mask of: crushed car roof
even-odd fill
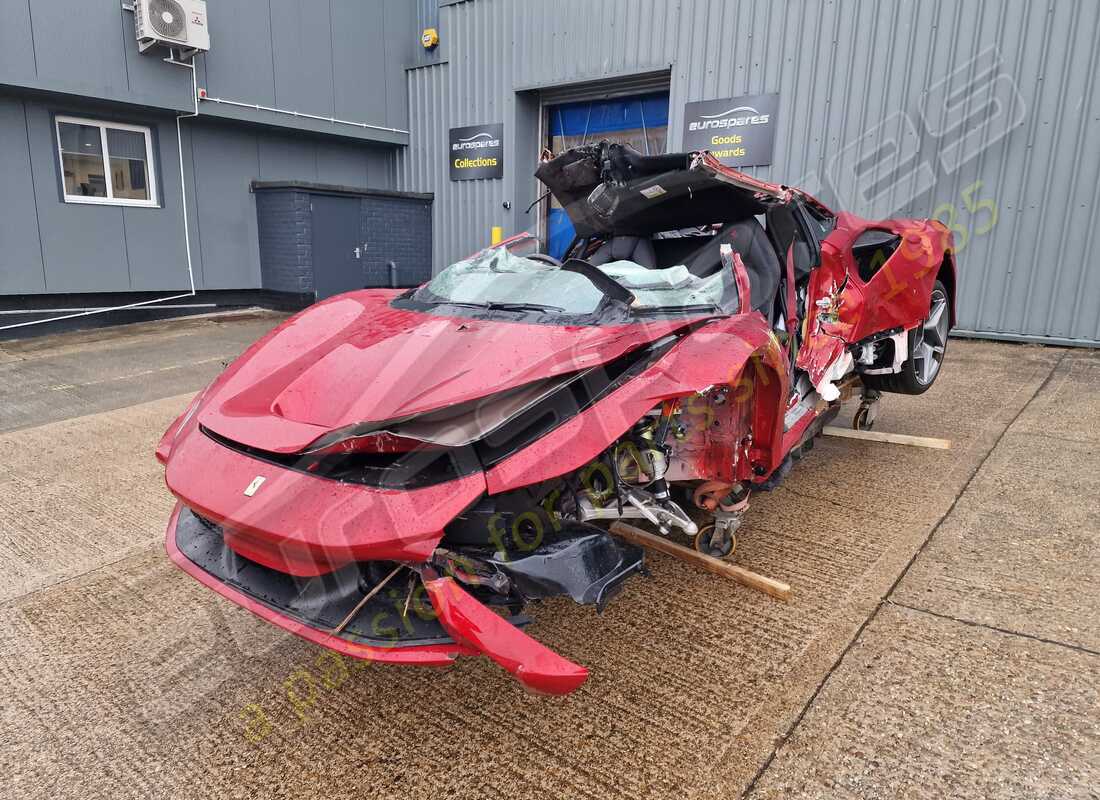
[[[737,221],[762,213],[771,205],[789,202],[792,192],[785,187],[765,182],[724,166],[707,152],[644,156],[627,145],[603,141],[596,144],[572,148],[541,164],[535,174],[569,214],[578,235],[583,237],[599,234],[642,235],[699,225]]]

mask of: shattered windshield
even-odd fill
[[[504,248],[483,251],[442,271],[414,295],[417,300],[428,303],[537,311],[554,314],[583,315],[596,312],[605,298],[605,294],[584,275],[510,253]],[[703,279],[694,275],[682,264],[660,269],[649,269],[631,261],[619,260],[596,267],[635,296],[630,309],[635,312],[712,310],[731,307],[736,303],[736,289],[733,277],[725,268]]]

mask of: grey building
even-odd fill
[[[409,144],[405,69],[419,44],[414,10],[406,0],[217,0],[207,4],[211,49],[180,65],[180,53],[161,46],[139,53],[133,11],[121,0],[0,0],[0,207],[0,292],[7,310],[111,305],[195,290],[208,300],[264,291],[263,299],[297,305],[314,297],[312,258],[344,257],[335,272],[345,272],[343,289],[356,288],[370,258],[398,261],[404,280],[422,280],[430,271],[430,197],[396,193],[396,150]],[[305,198],[307,212],[294,224],[284,248],[265,259],[285,219],[260,213],[283,199]],[[324,231],[330,220],[308,213],[311,199],[353,227],[334,241],[311,241],[312,228]],[[404,224],[421,237],[418,247],[396,235]],[[380,201],[388,210],[385,225],[376,211]]]
[[[0,124],[4,214],[0,216],[0,293],[10,308],[62,294],[74,306],[86,292],[143,293],[189,289],[181,201],[186,192],[193,276],[200,298],[217,290],[254,292],[301,303],[358,281],[365,285],[409,284],[489,242],[492,229],[535,232],[551,253],[570,233],[564,214],[544,199],[531,174],[542,149],[616,137],[650,152],[706,146],[752,175],[804,186],[830,205],[867,217],[936,215],[955,230],[960,268],[960,328],[975,335],[1078,344],[1100,344],[1100,270],[1090,264],[1096,246],[1100,156],[1088,133],[1099,118],[1100,4],[1084,0],[903,1],[807,0],[778,3],[699,0],[209,0],[210,51],[194,57],[196,86],[206,91],[195,118],[182,117],[183,183],[176,144],[177,115],[193,113],[190,70],[137,51],[131,14],[113,0],[0,0],[7,21],[0,35]],[[149,170],[119,175],[123,194],[146,181],[155,203],[120,205],[75,202],[66,195],[64,157],[70,145],[80,152],[82,128],[61,127],[69,117],[148,128]],[[140,161],[140,140],[123,127],[99,131],[112,160]],[[767,131],[739,130],[750,108]],[[439,44],[426,50],[419,39],[427,28],[437,31]],[[100,186],[69,178],[74,191],[104,192]]]

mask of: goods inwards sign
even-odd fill
[[[778,94],[768,94],[685,103],[683,149],[687,151],[708,150],[723,163],[730,167],[770,165],[773,152],[775,124],[778,104]]]
[[[448,154],[450,179],[456,181],[472,179],[501,178],[503,174],[503,123],[492,123],[482,125],[470,126],[450,129]]]

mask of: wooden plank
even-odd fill
[[[858,439],[902,445],[946,450],[951,448],[950,440],[928,437],[923,437],[875,431],[858,430],[831,426],[824,426],[823,434],[837,437]]]
[[[610,527],[611,532],[632,543],[658,551],[699,567],[707,571],[727,578],[784,601],[789,601],[793,594],[790,585],[764,576],[728,562],[706,555],[695,550],[675,543],[665,538],[645,531],[621,521],[614,521]]]

